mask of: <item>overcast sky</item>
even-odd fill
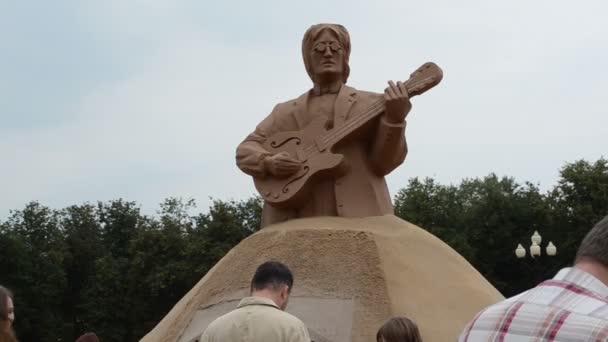
[[[352,40],[350,85],[360,89],[382,92],[388,79],[405,80],[410,72],[426,61],[434,61],[444,69],[444,80],[438,87],[415,99],[408,119],[407,136],[410,151],[405,164],[387,178],[393,194],[413,177],[432,177],[443,183],[458,183],[465,177],[482,177],[492,172],[536,183],[546,190],[553,186],[564,163],[580,159],[595,160],[608,154],[608,118],[605,100],[608,87],[608,3],[604,1],[486,1],[366,1],[364,6],[354,1],[294,1],[63,0],[48,1],[0,0],[0,220],[33,199],[55,208],[86,202],[122,198],[139,202],[146,213],[154,213],[159,202],[170,196],[193,197],[204,210],[210,198],[242,200],[256,193],[250,178],[235,168],[234,148],[277,103],[296,97],[311,87],[299,53],[302,35],[312,23],[333,22],[347,26]]]

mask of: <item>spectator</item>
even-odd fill
[[[505,341],[567,341],[571,342],[608,341],[608,216],[593,227],[584,239],[577,253],[574,266],[560,270],[554,278],[544,282],[536,287],[521,294],[491,306],[482,311],[466,326],[459,339],[462,342]]]
[[[394,317],[386,321],[378,331],[376,337],[376,342],[423,342],[417,325],[411,320],[405,317]]]
[[[251,296],[243,299],[235,310],[218,318],[210,324],[200,338],[200,342],[238,342],[242,341],[257,342],[310,342],[310,338],[306,327],[299,319],[284,311],[288,303],[293,284],[293,276],[288,267],[278,262],[266,262],[258,267],[251,282],[250,291]]]
[[[9,290],[2,286],[0,286],[0,342],[12,342],[17,341],[12,325],[14,321],[15,317],[14,311],[13,296]]]
[[[100,342],[100,341],[96,334],[91,332],[84,334],[77,339],[76,342]]]

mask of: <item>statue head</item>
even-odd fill
[[[306,70],[313,83],[317,84],[323,82],[324,80],[337,78],[346,84],[350,71],[348,63],[351,49],[349,33],[343,25],[333,24],[318,24],[310,27],[306,32],[303,38],[302,45],[302,53]]]

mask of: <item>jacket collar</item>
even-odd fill
[[[344,84],[340,88],[334,107],[334,126],[338,126],[344,123],[344,121],[348,118],[349,112],[352,106],[356,101],[357,90]],[[302,129],[309,123],[308,102],[312,90],[310,90],[293,101],[294,110],[293,114],[300,129]]]
[[[250,297],[246,297],[241,300],[238,306],[238,308],[244,307],[245,306],[256,305],[260,305],[271,306],[276,308],[279,309],[279,307],[271,299],[263,297],[256,296],[252,296]]]

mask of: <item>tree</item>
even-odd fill
[[[6,258],[2,257],[3,269],[2,282],[15,290],[15,301],[19,303],[20,319],[16,321],[16,328],[21,332],[20,336],[22,340],[39,341],[55,341],[61,336],[62,318],[62,301],[66,286],[66,279],[63,267],[63,261],[65,250],[64,237],[58,223],[58,213],[35,202],[30,202],[21,211],[14,211],[7,221],[3,226],[3,244],[7,245],[7,253]]]
[[[601,158],[593,163],[581,160],[566,164],[560,171],[560,178],[557,185],[549,194],[549,204],[552,209],[552,224],[555,228],[557,236],[555,240],[560,241],[560,250],[558,257],[560,263],[565,264],[572,263],[575,254],[581,241],[592,226],[608,214],[608,160]]]
[[[512,251],[522,236],[527,236],[527,232],[547,225],[549,215],[545,198],[533,184],[527,183],[522,186],[513,179],[508,177],[500,178],[492,174],[482,179],[466,179],[458,186],[438,184],[434,179],[427,178],[422,182],[415,178],[410,180],[407,187],[400,190],[395,198],[395,211],[397,215],[431,232],[456,250],[470,262],[503,293],[512,294],[521,290],[534,281],[524,273],[522,267],[512,255]]]
[[[79,206],[71,206],[61,211],[60,215],[61,225],[64,231],[66,248],[64,260],[64,265],[67,281],[67,285],[64,297],[64,310],[65,314],[64,321],[66,325],[64,336],[65,340],[74,340],[93,325],[88,319],[87,304],[87,299],[82,293],[94,281],[96,261],[104,255],[104,249],[102,243],[101,226],[98,220],[97,208],[89,203]]]

